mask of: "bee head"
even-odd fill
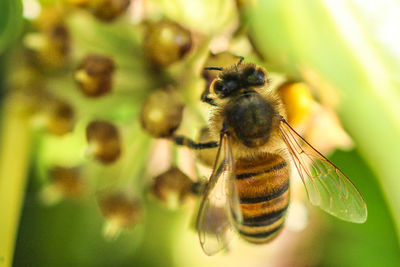
[[[266,76],[266,72],[260,67],[256,67],[255,65],[246,65],[238,69],[238,66],[235,66],[232,70],[228,71],[213,81],[210,87],[210,92],[216,94],[220,99],[225,98],[231,96],[236,93],[242,90],[246,90],[252,87],[256,87],[265,85],[267,80]]]

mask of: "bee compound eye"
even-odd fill
[[[254,85],[263,85],[265,82],[265,76],[263,72],[258,70],[256,70],[253,74],[248,77],[248,82]]]
[[[222,81],[217,81],[214,85],[214,92],[218,95],[223,95],[226,90],[226,89]]]
[[[256,69],[254,69],[254,70],[250,72],[250,70],[247,74],[246,80],[249,85],[256,86],[260,86],[265,84],[265,74],[262,70]]]

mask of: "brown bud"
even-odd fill
[[[119,134],[117,128],[112,124],[106,121],[93,121],[86,127],[86,135],[89,146],[88,151],[89,155],[93,155],[95,159],[96,159],[105,164],[108,164],[116,161],[119,157],[121,153],[121,143]]]
[[[42,32],[46,32],[50,31],[55,27],[63,23],[65,13],[63,9],[60,6],[56,5],[46,5],[48,6],[43,6],[39,15],[34,22],[35,28]]]
[[[90,3],[91,0],[67,0],[67,3],[72,6],[81,7],[87,7]]]
[[[204,164],[209,167],[213,167],[215,161],[218,148],[208,148],[210,149],[206,149],[196,150],[196,154],[199,160]],[[215,141],[211,136],[209,129],[205,127],[201,129],[198,139],[199,142],[204,142]]]
[[[84,194],[87,185],[84,181],[81,174],[81,168],[77,167],[70,168],[57,166],[51,169],[48,174],[49,182],[43,190],[41,194],[41,199],[47,204],[52,204],[63,198],[76,199],[81,198]]]
[[[135,225],[139,220],[141,216],[141,206],[138,200],[131,198],[124,194],[120,192],[114,192],[99,196],[98,202],[101,212],[107,221],[104,231],[105,237],[115,237],[122,229],[131,227]]]
[[[192,45],[192,39],[191,34],[189,31],[178,24],[167,20],[162,21],[149,25],[145,37],[144,44],[144,51],[154,64],[160,67],[165,67],[180,60],[189,52]]]
[[[94,15],[98,18],[104,21],[111,21],[115,19],[121,15],[128,9],[130,2],[130,0],[91,0],[89,4],[89,8],[93,14]]]
[[[182,204],[186,198],[190,195],[193,183],[189,177],[176,167],[172,167],[167,171],[154,178],[152,189],[152,194],[167,205],[168,207],[175,208]]]
[[[75,116],[73,108],[67,103],[61,100],[57,99],[52,99],[47,103],[43,116],[45,116],[45,128],[51,133],[57,135],[63,135],[73,130],[75,123]]]
[[[150,134],[157,138],[162,137],[170,137],[175,131],[179,126],[182,120],[183,110],[184,106],[178,99],[177,95],[171,90],[157,90],[150,94],[146,99],[142,106],[141,113],[141,123],[143,128]]]
[[[89,97],[96,97],[101,96],[111,91],[112,87],[112,75],[114,71],[114,64],[113,60],[107,57],[100,55],[88,55],[79,66],[75,74],[75,79],[79,86],[79,87],[84,94]]]
[[[42,32],[32,33],[25,36],[24,42],[27,47],[32,53],[33,59],[41,66],[45,68],[52,69],[56,69],[61,68],[65,66],[68,60],[70,51],[70,35],[68,30],[64,24],[60,23]]]

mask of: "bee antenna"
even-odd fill
[[[236,70],[238,71],[238,68],[242,62],[243,62],[244,58],[243,56],[237,56],[239,59],[238,63],[235,65]]]
[[[213,70],[222,71],[225,69],[221,67],[207,67],[203,69],[206,70]]]
[[[243,61],[244,61],[244,57],[242,56],[237,56],[239,59],[238,64],[237,62],[236,66],[240,66]]]

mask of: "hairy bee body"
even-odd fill
[[[278,235],[284,224],[286,211],[289,204],[289,168],[285,146],[279,135],[279,120],[276,114],[286,114],[282,102],[275,92],[265,90],[267,80],[254,86],[240,85],[237,91],[222,99],[215,99],[216,105],[210,121],[211,125],[216,126],[210,128],[215,130],[215,134],[219,134],[222,124],[231,135],[233,154],[235,158],[236,182],[239,195],[240,207],[243,219],[240,223],[236,222],[236,229],[243,239],[252,243],[265,243],[270,241]],[[224,78],[239,83],[242,78],[243,73],[262,73],[263,77],[267,76],[264,70],[252,64],[243,64],[237,69],[238,77],[232,76],[232,70],[228,71]],[[210,87],[215,91],[215,83]]]
[[[254,159],[243,158],[236,160],[236,182],[238,190],[240,203],[240,207],[243,217],[243,221],[236,226],[241,237],[252,243],[265,243],[270,241],[278,235],[284,224],[286,211],[289,204],[289,171],[287,161],[277,154],[267,154]]]
[[[236,232],[246,241],[257,244],[267,243],[276,237],[283,228],[290,197],[289,186],[289,162],[293,162],[305,186],[311,203],[333,215],[347,221],[362,223],[367,219],[367,210],[365,202],[358,190],[345,174],[301,137],[286,121],[286,113],[282,101],[277,92],[269,88],[268,74],[262,67],[252,64],[242,64],[243,57],[237,64],[227,69],[214,67],[205,69],[221,71],[221,74],[214,79],[202,100],[213,107],[209,128],[212,137],[221,141],[195,144],[187,141],[187,146],[197,149],[204,149],[218,146],[214,167],[203,196],[196,223],[202,248],[207,255],[212,255],[227,247],[231,237],[230,233]],[[175,138],[176,143],[185,145],[184,138]],[[215,214],[216,210],[225,211],[225,216]]]

